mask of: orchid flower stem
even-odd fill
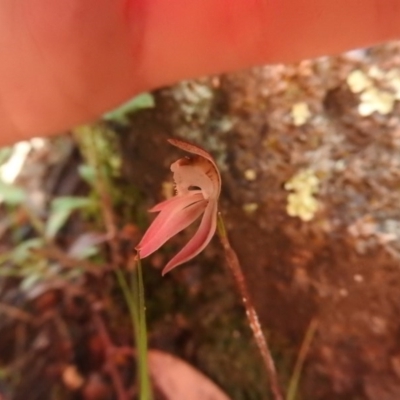
[[[150,383],[148,369],[147,344],[147,331],[145,314],[144,291],[143,279],[141,263],[139,258],[135,258],[135,264],[132,269],[131,282],[131,288],[128,284],[123,272],[120,269],[116,270],[117,279],[121,288],[128,307],[134,332],[134,342],[136,343],[137,353],[137,364],[139,379],[139,400],[151,400],[153,396]]]
[[[244,305],[251,330],[263,360],[269,380],[274,400],[283,400],[282,390],[281,390],[274,361],[266,338],[262,330],[257,313],[252,302],[250,295],[242,269],[236,253],[231,246],[227,234],[225,226],[221,213],[218,213],[217,230],[220,240],[224,249],[227,262],[229,268],[232,273]]]
[[[137,266],[133,273],[136,272],[137,288],[137,301],[135,302],[138,306],[139,331],[138,334],[137,346],[139,351],[139,358],[140,394],[141,392],[140,400],[152,400],[152,392],[149,378],[148,363],[148,351],[147,334],[146,317],[144,285],[141,261],[139,257],[137,257]]]

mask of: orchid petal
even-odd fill
[[[211,202],[210,200],[205,211],[198,230],[188,243],[182,248],[180,252],[173,257],[162,271],[162,276],[177,266],[184,263],[199,254],[208,244],[211,240],[215,232],[217,223],[217,202]]]
[[[155,251],[171,238],[193,222],[203,214],[198,230],[192,238],[170,262],[164,268],[163,274],[194,257],[202,251],[210,241],[216,230],[218,200],[221,190],[221,177],[216,164],[212,156],[200,147],[177,139],[170,139],[169,143],[193,155],[177,160],[171,166],[177,196],[156,205],[148,211],[161,213],[155,219],[136,248],[140,258],[146,257]]]
[[[168,142],[174,146],[179,148],[187,152],[198,155],[206,159],[212,163],[217,171],[218,171],[217,165],[211,155],[206,151],[200,147],[191,143],[186,142],[175,138],[170,138],[169,137]]]
[[[181,208],[181,203],[186,203],[184,202],[189,201],[189,195],[192,196],[197,195],[201,195],[196,197],[198,198],[193,199],[192,202],[198,201],[197,199],[201,200],[203,197],[201,194],[201,191],[192,191],[188,194],[184,196],[176,196],[169,199],[163,201],[157,204],[147,211],[152,212],[158,212],[162,211],[168,207],[173,204],[175,206],[173,207]]]
[[[161,205],[162,211],[153,221],[140,242],[136,248],[139,251],[152,237],[156,236],[158,231],[162,228],[163,225],[169,222],[172,217],[173,219],[175,215],[185,208],[192,204],[202,200],[203,198],[202,196],[197,194],[193,195],[188,195],[182,196],[177,196],[171,199],[165,201],[155,206],[152,210]]]
[[[189,195],[191,203],[183,208],[178,206],[178,209],[174,203],[167,205],[156,218],[153,223],[147,231],[142,240],[136,248],[139,252],[140,258],[145,258],[163,245],[168,240],[194,222],[204,211],[207,205],[207,201],[203,200],[200,194],[200,199],[195,195]]]

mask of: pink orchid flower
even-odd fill
[[[169,143],[194,155],[177,160],[171,166],[176,187],[176,196],[158,204],[148,211],[159,213],[136,248],[140,258],[145,258],[157,250],[169,239],[190,225],[203,214],[198,230],[185,246],[170,260],[163,270],[163,275],[170,271],[177,266],[183,264],[196,256],[205,248],[212,238],[216,230],[217,221],[218,201],[221,189],[221,177],[215,162],[209,153],[195,145],[176,139],[168,139]]]

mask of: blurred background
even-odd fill
[[[283,388],[294,388],[287,400],[399,400],[400,393],[400,41],[290,65],[271,65],[235,73],[187,81],[139,96],[92,125],[82,126],[51,139],[37,138],[0,150],[0,400],[127,400],[136,398],[135,361],[136,353],[126,304],[114,269],[128,270],[133,250],[153,217],[146,210],[161,200],[174,194],[169,165],[183,155],[165,141],[174,136],[199,144],[214,155],[222,173],[223,185],[220,207],[271,346]],[[155,386],[155,399],[179,400],[179,387],[185,381],[192,382],[189,400],[205,399],[202,388],[214,381],[209,399],[255,400],[270,399],[264,370],[231,277],[226,271],[221,245],[215,238],[201,255],[162,278],[161,268],[195,231],[188,229],[169,241],[162,249],[143,261],[152,379]],[[171,373],[167,385],[163,377],[166,369]]]

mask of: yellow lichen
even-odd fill
[[[358,106],[358,111],[361,116],[370,116],[375,112],[386,115],[393,111],[396,100],[400,100],[400,72],[397,68],[386,72],[376,66],[372,66],[369,70],[367,74],[360,70],[355,70],[350,73],[347,78],[347,83],[351,91],[360,95],[360,102]],[[381,88],[382,84],[387,90]]]
[[[286,208],[288,215],[299,218],[304,221],[308,221],[312,220],[319,207],[317,199],[313,196],[318,192],[319,183],[319,179],[312,170],[303,170],[292,177],[284,186],[286,190],[292,191],[287,198],[287,206]]]
[[[386,75],[386,72],[374,65],[375,66],[371,66],[368,71],[368,76],[374,79],[380,80],[385,79]]]
[[[346,79],[348,85],[353,93],[359,93],[372,86],[373,84],[372,80],[362,71],[360,70],[354,70],[348,75],[347,80]]]
[[[310,110],[308,104],[304,102],[298,102],[292,106],[291,115],[292,115],[293,123],[296,126],[300,126],[305,124],[311,116],[312,115]]]
[[[360,97],[361,102],[358,107],[359,114],[363,116],[368,116],[376,112],[385,115],[389,114],[393,109],[396,100],[394,94],[372,87],[363,92]]]
[[[257,177],[257,172],[253,169],[247,169],[246,171],[245,169],[244,175],[245,179],[249,181],[255,181]]]
[[[242,207],[243,211],[247,214],[252,214],[256,212],[258,210],[259,206],[257,203],[244,203]]]
[[[389,85],[393,89],[394,93],[394,96],[396,100],[400,100],[400,69],[392,69],[386,74],[386,78]]]

